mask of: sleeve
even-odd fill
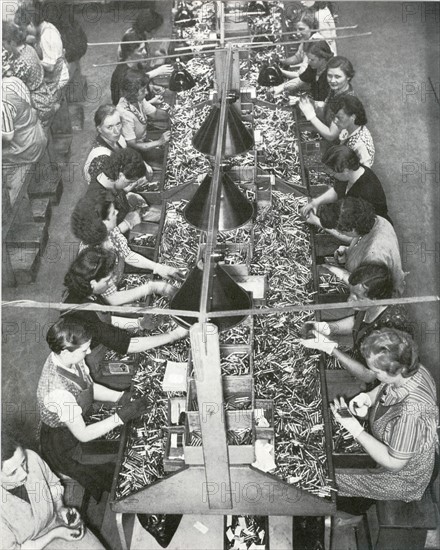
[[[44,396],[44,405],[47,410],[56,414],[62,422],[67,423],[71,422],[79,416],[82,416],[82,410],[72,393],[71,393],[66,390],[58,389],[60,390],[55,390]]]
[[[118,107],[118,112],[120,113],[122,122],[122,134],[126,141],[136,140],[135,125],[134,119],[134,115],[133,115],[124,109]]]
[[[94,158],[89,164],[87,169],[89,182],[96,178],[102,171],[102,167],[104,163],[104,160],[110,155],[101,155],[99,156]]]
[[[95,312],[79,312],[71,317],[73,317],[85,325],[92,337],[93,346],[100,344],[123,355],[127,354],[128,348],[132,337],[131,333],[123,329],[114,326],[109,323],[101,321]]]
[[[46,481],[50,489],[54,502],[62,503],[63,501],[64,489],[58,476],[51,470],[49,466],[38,454],[31,450],[27,450],[28,456],[32,455],[36,461],[37,461]]]
[[[131,254],[132,252],[128,245],[128,242],[125,236],[121,232],[117,226],[112,232],[112,239],[114,243],[118,253],[125,258]]]
[[[389,454],[393,457],[399,459],[407,459],[414,455],[423,445],[422,437],[423,433],[423,421],[417,416],[413,414],[405,414],[398,418],[391,430],[390,438],[388,443],[389,449]]]
[[[315,76],[313,69],[308,65],[304,72],[302,72],[299,76],[300,80],[306,83],[312,83]]]
[[[2,134],[12,134],[14,131],[14,119],[16,115],[16,111],[15,107],[11,104],[3,100],[2,105]]]
[[[106,298],[111,295],[117,292],[117,288],[114,282],[111,282],[108,287],[106,291],[102,293],[102,297]]]
[[[333,185],[333,188],[337,195],[339,200],[343,199],[345,197],[346,183],[341,181],[336,180]]]
[[[366,145],[363,141],[359,140],[353,144],[351,148],[352,148],[359,158],[361,164],[370,168],[373,163],[373,159],[368,150]]]
[[[1,521],[0,528],[2,547],[3,550],[11,550],[20,549],[21,545],[18,542],[14,533],[8,523],[3,519]]]
[[[41,35],[40,40],[40,45],[42,52],[43,57],[42,62],[49,65],[55,65],[58,59],[63,56],[63,46],[61,38],[57,30],[50,27],[45,29]]]
[[[142,109],[145,116],[154,116],[154,113],[155,115],[157,109],[147,101],[144,99],[142,103]]]

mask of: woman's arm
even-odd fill
[[[186,336],[189,332],[184,329],[179,327],[171,332],[147,337],[135,337],[130,340],[130,344],[128,349],[128,353],[137,353],[141,352],[177,341],[182,338]]]
[[[346,370],[356,378],[365,382],[373,382],[376,378],[374,374],[366,367],[358,361],[352,358],[348,355],[337,348],[333,349],[332,356],[336,358]]]
[[[153,261],[133,251],[129,255],[124,258],[126,263],[130,265],[138,268],[143,269],[154,271],[157,264]]]
[[[116,403],[121,397],[124,392],[122,391],[116,391],[96,383],[93,383],[93,397],[95,401],[103,401]]]
[[[331,123],[329,127],[324,124],[316,115],[312,118],[308,120],[315,128],[322,137],[328,141],[335,141],[338,137],[340,132],[338,128],[334,122]]]
[[[356,439],[364,448],[375,461],[386,469],[392,472],[398,472],[406,465],[409,459],[398,459],[390,455],[388,450],[388,446],[381,442],[365,431],[362,431]]]
[[[83,442],[87,442],[92,441],[106,434],[117,427],[123,424],[123,423],[119,416],[115,413],[108,418],[87,426],[84,421],[82,416],[80,415],[75,416],[71,421],[64,423],[78,441]]]
[[[102,296],[105,301],[110,305],[121,305],[141,300],[149,295],[149,286],[148,284],[142,285],[132,289],[122,291],[118,291],[111,294],[107,296]]]
[[[351,334],[354,326],[354,314],[349,316],[341,319],[337,321],[327,322],[330,328],[330,334],[333,336],[346,335]]]
[[[156,140],[145,142],[136,141],[135,139],[130,140],[126,140],[128,146],[133,148],[141,152],[146,151],[153,148],[162,146],[170,140],[170,131],[165,131],[158,140]]]

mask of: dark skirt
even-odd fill
[[[104,490],[110,492],[115,468],[115,462],[109,462],[102,464],[82,464],[74,458],[78,453],[80,443],[66,427],[52,428],[43,423],[41,429],[40,440],[42,457],[54,472],[67,475],[80,483],[98,502]]]

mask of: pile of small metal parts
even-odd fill
[[[223,376],[233,376],[250,375],[250,357],[248,353],[242,352],[233,352],[224,357],[221,357],[221,371]]]
[[[233,516],[227,515],[225,525],[225,549],[260,548],[268,548],[268,526],[267,517],[261,516]]]
[[[96,409],[95,406],[92,413],[87,415],[86,422],[87,426],[103,420],[113,415],[116,411],[116,405],[108,405],[100,404]],[[119,440],[121,435],[122,430],[121,426],[118,426],[112,430],[101,437],[95,440],[96,441],[101,439],[108,440]]]

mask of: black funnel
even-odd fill
[[[228,175],[224,173],[221,184],[222,188],[220,202],[220,208],[218,228],[219,231],[226,231],[235,229],[243,225],[249,221],[253,214],[253,206],[241,192]],[[207,175],[191,200],[186,206],[183,213],[187,222],[199,230],[207,231],[210,206],[210,197],[212,177]]]
[[[249,294],[244,290],[224,271],[220,265],[216,264],[213,271],[212,290],[208,307],[211,312],[224,311],[238,309],[249,309],[251,306],[251,300]],[[170,308],[187,310],[190,312],[199,312],[202,285],[203,271],[200,267],[196,266],[191,272],[182,286],[170,303]],[[216,318],[209,320],[217,326],[219,331],[227,330],[242,322],[247,316],[236,316]],[[196,316],[174,317],[177,323],[185,328],[188,328],[199,320]]]
[[[284,82],[284,78],[279,67],[275,65],[265,65],[261,70],[258,77],[258,84],[262,86],[266,86],[271,87],[277,86]]]
[[[252,135],[243,123],[240,116],[233,105],[227,104],[226,133],[224,155],[225,157],[238,155],[247,151],[253,146],[254,140]],[[193,137],[192,144],[198,151],[206,155],[215,156],[219,134],[220,106],[213,106],[209,114]]]
[[[169,82],[169,87],[170,91],[177,92],[185,91],[190,89],[195,86],[195,80],[187,70],[180,65],[177,65],[171,75]]]

